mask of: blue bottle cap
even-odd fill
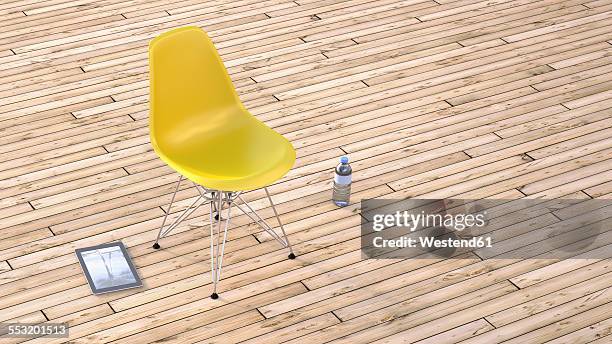
[[[348,156],[343,156],[340,158],[340,162],[343,164],[345,164],[349,162],[349,160]]]

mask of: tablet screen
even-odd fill
[[[76,254],[93,293],[98,294],[142,286],[142,283],[130,258],[124,245],[120,242],[112,243],[77,249]]]

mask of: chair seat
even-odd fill
[[[204,116],[193,116],[191,121],[184,121],[164,134],[163,142],[152,142],[157,154],[170,166],[185,177],[206,188],[224,191],[246,191],[260,188],[272,184],[288,172],[295,162],[295,152],[290,142],[251,115],[243,108],[219,109],[213,116],[209,113]]]

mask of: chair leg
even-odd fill
[[[286,233],[285,229],[267,188],[264,188],[269,201],[282,232],[282,239],[267,222],[262,218],[240,197],[240,193],[225,192],[218,190],[199,189],[201,187],[196,186],[200,196],[175,219],[173,223],[164,230],[164,226],[181,183],[183,177],[181,176],[164,217],[153,248],[160,249],[159,240],[167,235],[192,213],[204,203],[202,200],[207,200],[209,204],[211,276],[213,285],[212,299],[218,299],[217,286],[221,278],[224,253],[228,230],[230,223],[232,206],[234,205],[278,241],[285,247],[289,248],[289,259],[295,259],[295,255]],[[233,204],[236,198],[241,200],[244,206],[246,206],[250,212],[245,211],[239,204]],[[227,217],[223,218],[222,214],[225,204],[227,204]],[[205,196],[208,191],[213,197]],[[223,224],[223,231],[221,228]]]
[[[240,204],[235,204],[236,208],[246,215],[258,225],[265,231],[273,238],[279,242],[283,247],[289,248],[289,259],[295,259],[295,255],[293,251],[277,211],[267,189],[268,188],[264,188],[276,217],[282,232],[283,237],[281,238],[272,227],[239,195],[237,197],[242,203],[249,211],[244,210]]]
[[[180,175],[178,180],[177,185],[172,197],[167,211],[164,210],[165,214],[164,218],[160,227],[157,237],[153,246],[154,249],[158,249],[160,248],[159,241],[161,237],[162,231],[165,224],[168,216],[169,214],[176,195],[180,187],[183,177],[184,176]]]
[[[213,204],[214,208],[214,218],[217,222],[218,221],[220,217],[219,213],[217,209],[217,206],[214,200],[216,196],[216,192],[214,191],[210,191],[211,196],[211,204]],[[196,185],[196,187],[201,196],[205,196],[204,195],[207,190],[205,188],[203,192],[202,189],[204,188],[200,187],[202,186]],[[211,210],[212,212],[212,207]]]
[[[207,201],[212,204],[214,198],[212,198],[206,194],[211,192],[205,189],[204,192],[201,190],[199,185],[196,185],[196,189],[199,191],[200,195],[185,209],[182,212],[168,227],[164,229],[165,224],[169,214],[177,192],[178,192],[183,177],[181,176],[171,200],[170,204],[167,211],[166,211],[155,242],[153,245],[154,249],[160,249],[159,240],[165,237],[173,230],[183,221],[188,218],[191,214]]]
[[[280,227],[286,244],[289,249],[290,252],[288,256],[289,259],[295,259],[296,257],[292,249],[292,247],[287,236],[279,215],[276,209],[269,192],[267,188],[268,187],[264,187],[265,192],[267,196],[272,208],[278,223]]]
[[[265,231],[273,238],[279,242],[283,247],[287,247],[286,243],[272,228],[268,223],[255,212],[252,208],[242,197],[238,196],[242,203],[249,211],[244,210],[240,204],[235,204],[236,208],[246,215],[255,223],[261,228]]]
[[[233,202],[231,193],[229,192],[225,193],[221,191],[217,191],[216,209],[219,220],[215,222],[217,226],[216,237],[215,241],[213,218],[213,201],[210,205],[210,246],[211,268],[211,274],[213,286],[213,292],[210,297],[213,299],[218,299],[217,289],[217,285],[221,277],[225,245],[227,240],[227,233],[231,218],[231,211]],[[223,237],[221,240],[221,228],[223,220],[221,215],[222,213],[224,202],[228,205],[223,232]],[[225,195],[225,200],[223,199]]]

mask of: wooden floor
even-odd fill
[[[4,0],[0,7],[0,322],[69,322],[71,343],[282,343],[543,343],[612,343],[612,259],[524,260],[361,260],[359,198],[612,198],[612,0],[209,0]],[[242,216],[236,217],[229,236],[219,300],[212,301],[206,215],[202,210],[162,241],[163,251],[151,248],[178,176],[156,157],[148,141],[148,41],[163,31],[186,25],[199,25],[210,33],[247,108],[294,143],[299,158],[290,173],[270,188],[299,257],[294,261],[286,259],[287,252]],[[146,287],[93,297],[77,262],[73,249],[118,240],[127,245]],[[354,173],[352,206],[337,209],[330,201],[330,181],[339,155],[350,154]],[[180,189],[172,218],[198,194],[191,183]],[[273,216],[261,190],[244,194],[265,217]],[[61,343],[65,338],[37,338],[26,343]],[[0,343],[18,343],[27,339],[0,339]]]

